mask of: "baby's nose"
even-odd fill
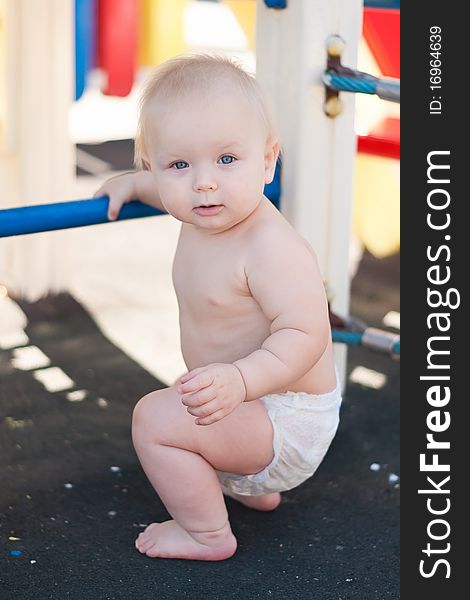
[[[199,192],[214,191],[217,189],[217,185],[215,181],[209,178],[205,177],[206,178],[200,178],[195,181],[194,186],[194,190]]]

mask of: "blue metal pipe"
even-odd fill
[[[356,332],[351,332],[339,329],[332,329],[332,336],[333,342],[338,343],[344,343],[348,345],[358,346],[361,345],[362,333]]]
[[[280,9],[284,9],[287,8],[287,0],[265,0],[265,3],[268,8]]]
[[[368,328],[363,332],[353,332],[340,329],[332,329],[332,338],[334,343],[344,343],[353,346],[359,346],[363,345],[374,350],[388,353],[397,358],[400,356],[400,341],[399,337],[388,332],[379,330],[372,328]]]
[[[360,72],[356,72],[355,76],[339,74],[330,71],[326,71],[322,77],[323,83],[328,87],[337,91],[353,92],[354,93],[375,94],[382,99],[400,103],[400,81],[395,79],[380,79],[368,74]]]
[[[98,198],[40,205],[36,205],[0,210],[0,237],[4,237],[42,232],[100,224],[109,222],[107,214],[109,200],[107,196]],[[118,221],[166,214],[161,211],[135,200],[124,205],[119,213]]]

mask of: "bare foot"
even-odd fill
[[[173,520],[160,523],[151,523],[138,537],[135,544],[140,553],[151,557],[172,558],[215,561],[227,559],[235,553],[237,546],[237,542],[232,532],[228,522],[221,529],[211,532],[188,532]]]
[[[278,492],[255,496],[241,495],[230,492],[224,489],[222,493],[238,501],[244,505],[250,508],[261,511],[273,511],[278,507],[281,501],[281,496]]]

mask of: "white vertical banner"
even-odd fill
[[[283,214],[316,251],[321,269],[331,295],[333,311],[341,315],[348,315],[350,286],[349,269],[349,248],[350,244],[356,138],[354,131],[354,115],[355,99],[353,94],[342,94],[344,109],[340,115],[334,118],[327,117],[324,111],[325,90],[321,77],[327,66],[327,39],[334,34],[341,36],[346,43],[341,62],[353,69],[356,65],[362,22],[362,0],[288,0],[286,9],[278,10],[267,8],[263,0],[257,0],[257,36],[256,41],[257,77],[270,97],[279,123],[283,154],[282,189],[281,207]],[[343,383],[346,364],[346,347],[335,346],[335,355]]]
[[[15,66],[6,73],[10,114],[6,114],[8,135],[0,152],[0,208],[14,206],[56,202],[69,196],[73,175],[73,148],[69,134],[69,111],[73,96],[72,78],[74,54],[73,0],[6,0],[4,23],[8,63]],[[32,300],[51,292],[66,288],[68,271],[66,231],[50,234],[40,234],[3,240],[0,249],[0,278],[12,292]]]

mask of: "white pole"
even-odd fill
[[[341,61],[348,66],[355,67],[361,30],[362,0],[288,0],[286,9],[280,10],[269,9],[262,0],[257,0],[257,76],[272,100],[279,124],[283,151],[282,197],[281,202],[282,211],[295,228],[315,248],[323,275],[332,294],[332,309],[340,315],[349,314],[349,257],[356,137],[354,133],[354,94],[343,94],[344,111],[334,120],[326,116],[323,107],[326,92],[320,78],[327,65],[327,38],[333,34],[340,35],[347,44]],[[343,383],[346,367],[346,348],[337,346],[334,351]]]
[[[0,203],[2,208],[14,205],[25,205],[58,201],[70,193],[73,171],[73,149],[68,131],[69,108],[73,97],[72,77],[73,43],[73,0],[5,0],[4,5],[4,22],[8,63],[11,67],[6,71],[7,105],[4,118],[8,124],[0,153]],[[51,291],[56,292],[66,287],[68,267],[67,261],[66,232],[43,234],[8,240],[0,248],[0,277],[12,292],[33,300]]]

